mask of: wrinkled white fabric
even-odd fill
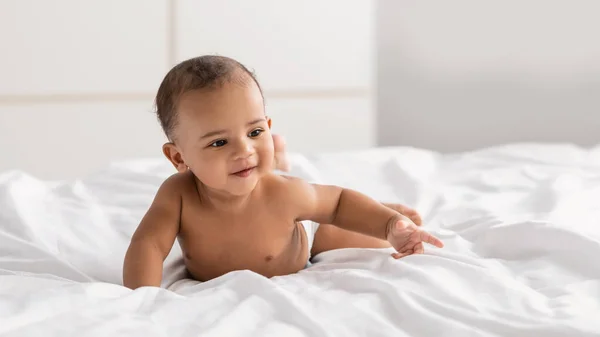
[[[46,182],[19,171],[0,173],[0,335],[5,336],[198,336],[600,336],[600,148],[584,149],[566,145],[514,144],[465,153],[443,155],[418,149],[399,147],[311,156],[293,155],[293,174],[307,179],[356,189],[382,201],[406,203],[417,208],[423,216],[425,226],[445,242],[445,249],[426,247],[426,253],[395,260],[390,257],[390,251],[349,249],[327,252],[316,257],[318,262],[296,274],[268,279],[248,271],[238,271],[205,283],[185,279],[177,244],[167,260],[163,288],[143,288],[133,291],[121,286],[121,268],[128,241],[163,179],[173,171],[163,159],[135,160],[117,163],[94,175],[78,181]]]

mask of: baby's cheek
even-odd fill
[[[262,149],[260,153],[261,162],[266,166],[268,166],[272,165],[275,160],[280,154],[279,152],[274,152],[271,147],[271,149]]]
[[[204,183],[210,185],[218,185],[223,183],[227,178],[228,174],[227,169],[224,165],[220,165],[214,161],[207,161],[202,164],[200,164],[198,169],[197,175],[200,180]]]

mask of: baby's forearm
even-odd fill
[[[163,266],[163,257],[159,249],[150,242],[141,240],[137,241],[133,241],[130,246],[125,257],[123,272],[123,286],[134,289],[144,286],[149,286],[160,287],[162,278]]]
[[[387,227],[392,217],[398,215],[398,212],[359,192],[345,188],[340,195],[338,204],[334,220],[332,224],[338,227],[385,240],[387,235]]]

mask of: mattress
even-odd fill
[[[248,271],[236,271],[205,283],[186,279],[177,243],[166,261],[162,288],[145,287],[133,291],[122,286],[121,269],[129,239],[163,179],[174,172],[164,158],[146,158],[116,162],[85,178],[67,181],[43,181],[23,171],[0,172],[0,333],[4,336],[199,336],[600,336],[600,148],[582,148],[567,144],[509,144],[470,152],[444,154],[408,147],[393,147],[312,155],[292,154],[293,174],[313,182],[336,184],[361,191],[381,201],[405,203],[419,210],[426,228],[445,242],[444,249],[427,246],[424,254],[393,260],[386,249],[341,249],[320,254],[313,265],[299,273],[269,279]]]

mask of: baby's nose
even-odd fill
[[[236,159],[245,158],[249,157],[250,156],[254,153],[254,148],[252,143],[248,141],[240,141],[236,149],[236,153],[235,155]]]

